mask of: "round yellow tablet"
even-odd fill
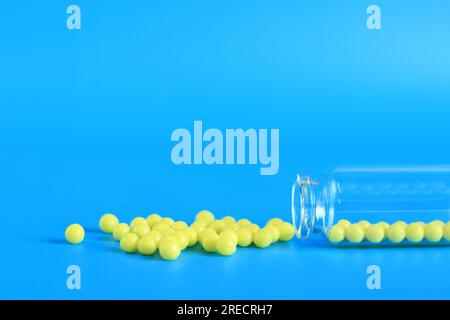
[[[268,231],[269,231],[272,237],[272,243],[273,243],[277,242],[280,238],[280,232],[278,228],[272,225],[268,225],[263,228]]]
[[[186,222],[182,221],[179,221],[175,222],[172,226],[171,225],[172,229],[177,230],[183,230],[187,228],[188,228],[188,226]]]
[[[137,250],[138,248],[139,253],[145,255],[150,255],[154,253],[156,251],[157,247],[157,243],[154,237],[150,235],[145,236],[139,240]]]
[[[189,238],[189,247],[193,246],[197,243],[198,239],[198,233],[195,228],[191,227],[188,228],[184,230],[187,234]]]
[[[407,226],[405,230],[406,237],[409,241],[413,243],[417,243],[422,241],[424,237],[424,228],[421,224],[417,223],[412,223]]]
[[[213,234],[217,235],[217,234],[214,229],[210,228],[207,228],[205,229],[201,232],[200,232],[198,236],[198,240],[201,244],[202,243],[204,238],[208,235]]]
[[[132,227],[131,228],[131,232],[135,234],[140,238],[144,237],[146,234],[150,232],[150,228],[146,222],[144,223],[141,222],[136,224]]]
[[[365,231],[364,227],[359,224],[352,224],[346,228],[345,231],[345,236],[348,241],[352,243],[358,243],[362,242],[365,236]]]
[[[278,218],[273,218],[269,220],[266,225],[272,225],[277,227],[283,224],[284,221],[282,219]]]
[[[175,222],[172,218],[168,217],[163,217],[160,221],[160,222],[168,224],[169,226],[173,226],[173,225]]]
[[[280,232],[279,240],[282,241],[288,241],[292,239],[294,237],[295,231],[294,227],[290,223],[286,222],[283,222],[278,228]]]
[[[196,216],[196,220],[199,220],[207,222],[207,223],[210,222],[214,221],[215,219],[214,215],[209,211],[207,210],[203,210],[199,212],[198,212]]]
[[[344,227],[345,228],[351,225],[351,222],[350,221],[345,219],[342,219],[338,221],[337,225],[340,225]]]
[[[433,242],[438,242],[442,239],[443,235],[443,228],[440,223],[436,222],[430,222],[432,223],[428,223],[424,228],[424,231],[425,237],[428,241]]]
[[[168,223],[164,222],[160,222],[162,221],[159,222],[151,229],[154,230],[158,231],[162,233],[164,231],[168,229],[171,229],[170,225]]]
[[[102,216],[99,221],[99,226],[102,232],[107,233],[111,234],[114,230],[115,227],[119,222],[118,218],[115,215],[109,213],[102,215]]]
[[[450,222],[446,223],[443,229],[443,234],[444,238],[448,241],[450,241]]]
[[[366,238],[369,242],[374,243],[379,243],[384,240],[385,236],[385,232],[383,226],[379,224],[372,224],[367,227],[365,231],[366,233]]]
[[[227,237],[223,237],[218,239],[216,245],[218,253],[222,255],[227,256],[231,255],[235,253],[237,248],[236,245],[236,244],[231,238]]]
[[[180,247],[180,250],[182,250],[186,249],[189,244],[190,240],[188,233],[183,230],[179,230],[174,232],[173,235],[178,242]]]
[[[260,229],[255,233],[253,241],[256,246],[260,248],[265,248],[269,246],[272,242],[272,235],[269,230],[264,229]]]
[[[247,247],[252,244],[253,240],[253,232],[249,227],[246,227],[239,229],[236,235],[237,235],[238,239],[237,244],[242,247]]]
[[[405,233],[406,228],[400,223],[395,223],[389,227],[386,234],[388,239],[392,242],[395,243],[399,243],[403,241],[406,235],[406,231]]]
[[[136,252],[138,245],[139,241],[139,237],[136,235],[132,233],[129,233],[123,237],[120,242],[120,246],[122,250],[128,253],[131,253]]]
[[[201,244],[205,251],[209,252],[213,252],[217,251],[217,242],[220,238],[214,231],[214,233],[210,233],[203,237]]]
[[[435,223],[442,227],[442,229],[445,225],[445,223],[443,221],[439,220],[435,220],[430,223]]]
[[[398,225],[404,228],[405,230],[407,226],[407,223],[403,221],[397,221],[392,225]]]
[[[150,231],[144,236],[148,237],[146,236],[152,236],[155,240],[158,246],[159,244],[159,243],[162,237],[162,233],[156,230],[152,230]]]
[[[235,222],[235,219],[234,218],[230,216],[227,216],[221,219],[227,226],[227,224]]]
[[[160,245],[159,249],[159,253],[162,258],[166,260],[174,260],[178,258],[181,252],[179,246],[176,241],[167,241]]]
[[[216,233],[219,233],[225,228],[226,224],[224,221],[220,220],[214,220],[209,226],[209,228],[215,229]]]
[[[367,229],[370,224],[370,222],[366,220],[362,220],[357,223],[363,227],[363,228]]]
[[[172,242],[176,244],[179,248],[180,246],[180,244],[179,244],[177,239],[172,235],[163,235],[159,241],[159,247],[161,247],[164,243],[168,242]],[[180,249],[181,251],[181,248]]]
[[[330,231],[328,237],[329,241],[333,243],[337,243],[342,242],[345,238],[345,227],[341,225],[337,224],[330,229]]]
[[[151,228],[162,219],[160,215],[156,214],[151,214],[147,217],[146,221]]]
[[[378,222],[377,224],[382,226],[384,230],[386,236],[387,229],[388,229],[390,225],[387,223],[383,221]]]
[[[247,219],[241,219],[237,221],[237,223],[241,228],[247,226],[251,224],[251,221]]]
[[[418,221],[414,223],[420,224],[422,227],[425,227],[426,223],[422,221]]]
[[[125,223],[120,223],[114,228],[113,235],[113,236],[115,240],[120,241],[124,236],[130,232],[130,227]]]
[[[141,217],[137,217],[133,219],[130,224],[130,228],[133,229],[133,227],[137,225],[138,224],[147,224],[147,222],[145,218]]]
[[[223,230],[219,235],[221,237],[228,237],[232,239],[237,243],[238,243],[239,239],[237,233],[231,230],[225,229],[227,230]]]
[[[251,225],[245,227],[248,228],[251,230],[253,235],[261,228],[256,224],[252,223]],[[280,237],[281,235],[281,229],[280,231],[282,224],[279,226],[277,226],[280,232]]]
[[[83,227],[79,224],[71,224],[66,228],[65,233],[65,237],[68,242],[72,244],[76,244],[81,243],[84,239],[85,233]]]
[[[207,228],[207,223],[203,221],[195,221],[195,222],[191,224],[191,227],[195,229],[197,232],[198,233],[202,232],[203,230]]]
[[[231,230],[235,232],[236,232],[240,229],[240,225],[236,222],[232,222],[234,223],[229,223],[229,224],[225,226],[224,231],[225,229],[227,230]]]

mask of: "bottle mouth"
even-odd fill
[[[308,238],[311,234],[313,230],[315,222],[315,213],[314,215],[316,201],[315,197],[314,186],[318,185],[319,183],[312,180],[310,176],[297,175],[296,180],[292,188],[291,210],[292,216],[292,221],[297,238]]]

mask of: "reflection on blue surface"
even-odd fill
[[[408,1],[380,2],[383,30],[366,30],[366,5],[358,1],[327,2],[271,1],[154,1],[129,5],[121,1],[75,1],[82,8],[82,30],[67,30],[65,23],[67,2],[49,5],[24,0],[5,3],[0,14],[1,43],[0,110],[0,214],[4,223],[0,275],[0,298],[412,298],[450,298],[449,248],[335,249],[311,242],[293,242],[264,250],[240,249],[235,256],[225,258],[192,250],[173,263],[120,253],[116,244],[94,231],[100,214],[113,211],[124,221],[154,212],[190,221],[198,210],[208,208],[220,216],[248,217],[260,224],[274,216],[290,218],[290,187],[298,171],[320,176],[326,167],[337,164],[450,164],[449,125],[450,26],[448,1],[436,0],[421,4]],[[172,130],[191,126],[194,120],[202,120],[206,127],[219,128],[278,128],[280,132],[280,167],[277,176],[261,176],[253,166],[174,166],[170,159]],[[85,242],[77,247],[61,243],[66,225],[76,221],[88,228]],[[66,288],[66,268],[75,263],[82,269],[82,290],[73,292]],[[370,291],[366,286],[366,268],[374,263],[382,269],[382,289]]]

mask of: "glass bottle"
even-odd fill
[[[297,238],[306,239],[316,235],[321,235],[331,239],[330,233],[334,225],[338,224],[344,227],[346,237],[340,241],[332,241],[341,244],[372,244],[366,237],[361,241],[348,241],[348,221],[353,224],[363,221],[368,221],[361,224],[366,232],[368,224],[377,224],[384,221],[384,239],[379,244],[393,244],[386,235],[391,234],[396,230],[388,230],[394,223],[401,224],[406,228],[413,223],[420,223],[424,232],[433,233],[432,227],[426,228],[428,224],[433,223],[442,227],[442,236],[440,240],[432,239],[433,244],[449,244],[450,221],[450,166],[400,166],[396,167],[335,167],[330,169],[327,174],[318,179],[305,175],[298,175],[292,189],[292,216]],[[404,238],[394,244],[430,244],[431,237],[424,236],[422,241],[409,241],[405,234]],[[336,227],[338,238],[342,229]],[[371,228],[370,233],[379,229]],[[414,231],[411,226],[409,233]]]

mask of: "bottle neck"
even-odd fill
[[[301,175],[297,175],[297,178],[292,188],[292,200],[291,207],[293,224],[298,238],[307,238],[313,234],[327,234],[333,223],[334,213],[334,202],[336,191],[334,182],[330,181],[320,181],[312,180],[310,176]]]

